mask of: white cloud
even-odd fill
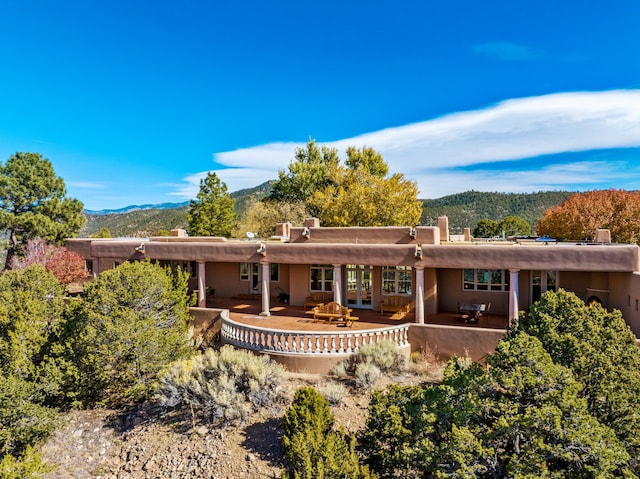
[[[382,154],[392,170],[402,172],[409,178],[417,181],[423,197],[435,197],[474,188],[495,191],[515,191],[536,191],[557,185],[562,188],[579,189],[588,184],[601,184],[605,178],[613,183],[630,179],[629,164],[613,169],[608,164],[574,159],[562,165],[533,164],[525,170],[496,172],[495,163],[537,157],[543,163],[545,155],[606,149],[640,147],[640,90],[618,90],[602,92],[574,92],[508,100],[480,110],[461,112],[422,122],[382,130],[325,144],[338,148],[342,156],[347,146],[371,146]],[[277,176],[278,169],[285,169],[293,158],[295,148],[305,143],[273,143],[259,146],[214,154],[215,162],[231,169],[215,169],[231,191],[254,186]],[[184,178],[186,184],[173,194],[191,198],[197,193],[199,180],[206,172]],[[492,168],[483,170],[481,165],[493,163]],[[474,167],[474,172],[460,170],[465,167]],[[632,173],[638,179],[638,172],[635,168]]]

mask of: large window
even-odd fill
[[[412,268],[408,266],[385,266],[382,270],[382,290],[383,294],[402,294],[411,295],[412,291]]]
[[[334,273],[332,265],[311,265],[310,270],[310,291],[333,291],[333,286]]]
[[[505,270],[471,269],[463,269],[463,290],[484,291],[509,291],[509,272]]]

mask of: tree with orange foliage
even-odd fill
[[[621,243],[640,243],[640,191],[612,190],[597,190],[574,194],[563,203],[545,211],[536,226],[537,235],[546,235],[561,240],[593,240],[597,229],[609,229],[611,234],[611,241]]]
[[[46,270],[51,272],[61,284],[67,285],[79,279],[87,277],[86,265],[84,259],[76,253],[68,250],[64,247],[56,247],[42,240],[28,240],[25,248],[24,255],[20,258],[13,256],[11,264],[11,269],[25,269],[29,266],[35,264],[44,266]]]

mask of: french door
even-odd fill
[[[541,270],[531,270],[530,295],[530,305],[540,300],[542,294],[547,291],[557,291],[557,284],[558,276],[557,271]]]
[[[346,306],[361,309],[372,309],[372,279],[373,274],[372,267],[368,265],[346,265]]]

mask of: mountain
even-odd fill
[[[116,214],[129,213],[133,211],[141,210],[156,209],[168,209],[179,208],[190,205],[188,201],[180,203],[164,203],[156,204],[134,205],[128,206],[121,208],[117,209],[95,210],[84,210],[84,213],[90,215],[99,215]]]
[[[423,211],[420,224],[427,225],[436,225],[438,216],[448,216],[450,229],[453,234],[462,234],[464,227],[474,228],[480,219],[487,218],[496,221],[500,221],[508,216],[519,216],[529,222],[533,231],[536,223],[546,209],[560,204],[575,192],[559,191],[554,191],[531,193],[500,193],[470,191],[435,199],[423,200]]]
[[[146,237],[156,235],[162,235],[175,228],[187,228],[187,213],[190,202],[172,203],[137,205],[128,206],[118,209],[111,209],[95,211],[85,210],[84,214],[87,220],[85,226],[78,235],[81,237],[89,237],[98,233],[102,228],[107,228],[113,237]],[[260,199],[269,194],[274,180],[270,180],[252,188],[243,189],[229,194],[236,200],[235,207],[236,211],[240,216],[252,198]]]
[[[493,193],[469,191],[436,199],[422,200],[424,207],[421,221],[422,225],[436,225],[438,216],[448,216],[450,229],[453,234],[460,234],[465,227],[474,228],[480,219],[488,218],[499,222],[507,216],[520,216],[532,225],[532,229],[545,210],[563,202],[573,193],[561,191],[542,192],[526,194]],[[78,236],[87,237],[97,234],[102,228],[107,228],[113,237],[142,237],[165,234],[173,228],[187,228],[186,216],[189,202],[176,204],[168,203],[157,205],[130,206],[119,210],[107,210],[96,212],[84,212],[88,222]],[[255,187],[237,191],[229,194],[236,200],[236,212],[241,215],[252,199],[261,199],[269,194],[273,181],[268,181]]]

